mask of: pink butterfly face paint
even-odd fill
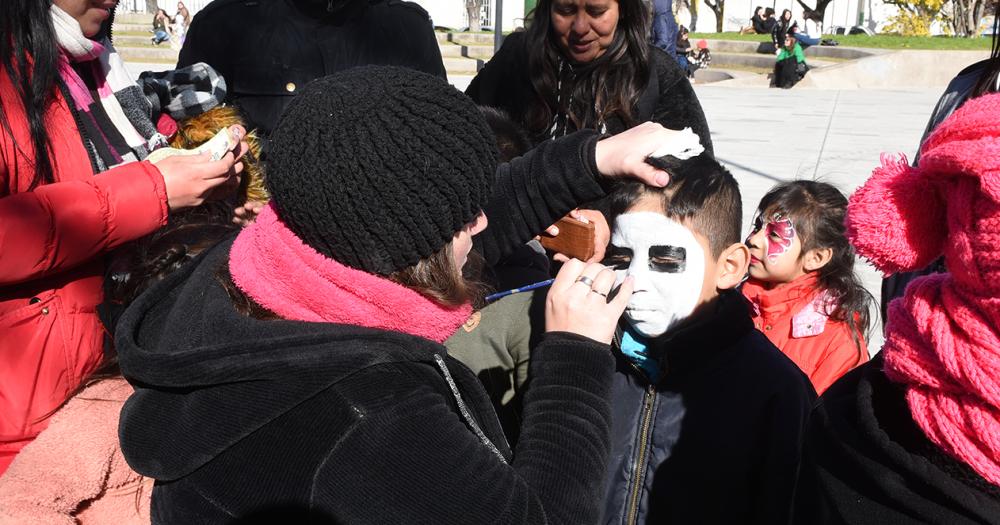
[[[765,237],[767,240],[767,249],[766,256],[769,262],[774,263],[776,259],[791,249],[796,232],[791,220],[781,212],[776,212],[765,226]]]

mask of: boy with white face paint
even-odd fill
[[[741,196],[732,175],[706,154],[682,161],[666,157],[654,162],[671,174],[671,183],[663,190],[627,183],[610,197],[607,207],[613,233],[604,263],[616,273],[616,282],[632,275],[635,289],[613,343],[618,364],[612,391],[612,452],[606,482],[608,489],[602,523],[787,523],[799,453],[799,442],[815,395],[806,376],[753,326],[746,302],[737,290],[746,273],[750,254],[741,240]]]

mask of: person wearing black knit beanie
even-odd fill
[[[601,178],[629,175],[663,186],[667,175],[644,163],[645,157],[677,135],[653,123],[602,141],[588,130],[547,144],[498,168],[494,137],[473,103],[439,78],[400,68],[358,68],[313,82],[290,104],[275,131],[267,187],[273,198],[254,223],[149,289],[123,313],[115,336],[122,371],[137,388],[121,412],[120,429],[122,452],[135,472],[157,480],[151,503],[152,523],[307,521],[325,523],[592,523],[598,519],[603,474],[608,457],[610,410],[607,397],[614,362],[608,347],[633,285],[628,280],[610,300],[614,276],[598,264],[567,262],[549,292],[546,336],[533,353],[536,374],[525,402],[525,417],[516,451],[508,446],[486,392],[470,370],[450,357],[442,343],[470,316],[471,288],[460,272],[474,241],[487,258],[502,257],[583,200],[602,195]]]

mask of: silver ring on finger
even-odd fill
[[[583,283],[584,284],[588,286],[592,286],[594,282],[592,278],[585,276],[581,276],[577,278],[575,282]]]
[[[599,295],[605,298],[605,300],[608,296],[608,294],[604,293],[592,288],[590,291]]]

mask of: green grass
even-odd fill
[[[958,38],[942,36],[932,37],[907,37],[891,35],[824,35],[824,38],[831,38],[838,41],[842,46],[869,48],[892,49],[951,50],[989,50],[991,45],[991,39],[982,37],[974,38]],[[733,32],[723,33],[690,33],[690,40],[702,39],[730,40],[764,42],[770,41],[770,35],[743,35]]]

